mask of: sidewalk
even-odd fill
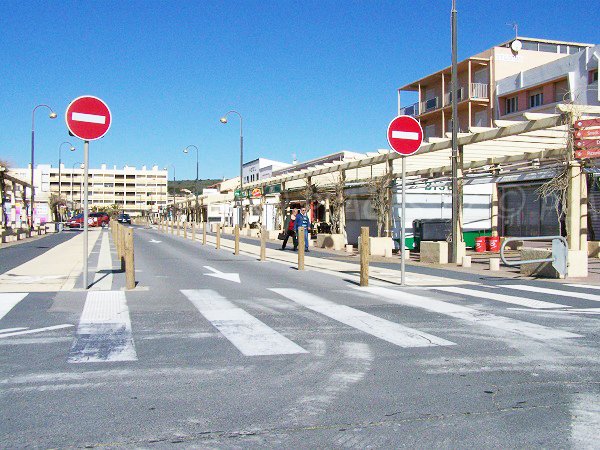
[[[594,285],[600,285],[600,258],[589,258],[589,275],[585,278],[578,278],[556,279],[527,277],[520,275],[518,266],[506,266],[501,264],[499,271],[489,271],[489,257],[499,258],[499,253],[478,253],[471,251],[466,253],[472,257],[472,267],[468,268],[451,264],[432,264],[418,262],[418,254],[412,253],[410,259],[406,261],[406,276],[407,284],[414,285],[433,285],[456,284],[457,281],[472,282],[475,278],[488,277],[509,279],[534,280],[555,283],[578,283]],[[345,273],[359,273],[360,269],[359,257],[356,249],[351,253],[329,249],[310,247],[310,252],[305,255],[305,266]],[[391,283],[400,283],[400,267],[401,261],[399,255],[388,257],[370,256],[370,278],[385,280]],[[297,266],[297,254],[291,250],[281,251],[281,240],[267,240],[267,258],[271,260],[288,262]],[[260,246],[260,239],[255,237],[240,236],[240,250],[252,255],[259,256]],[[221,234],[221,246],[233,249],[233,236]],[[508,260],[519,258],[519,251],[507,251]],[[215,244],[215,233],[207,233],[207,243]],[[196,240],[201,239],[201,230],[196,232]],[[188,239],[190,234],[188,229]]]
[[[73,290],[77,279],[82,274],[83,258],[83,232],[77,236],[57,246],[21,265],[0,275],[0,292],[43,292]],[[90,229],[88,240],[88,258],[101,233],[101,229]]]

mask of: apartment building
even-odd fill
[[[500,112],[496,103],[495,85],[498,81],[542,65],[579,53],[593,45],[578,43],[520,37],[501,44],[464,60],[458,63],[458,120],[459,132],[466,132],[474,127],[492,127],[494,119],[498,118]],[[412,82],[398,89],[398,106],[399,114],[412,115],[420,121],[426,138],[444,137],[452,131],[451,116],[451,67],[447,67],[439,71]],[[401,99],[408,93],[417,94],[418,102],[401,107]]]
[[[288,166],[289,164],[264,158],[257,158],[257,159],[244,163],[242,167],[243,183],[248,183],[270,177],[273,172]]]
[[[104,164],[98,169],[89,169],[88,177],[89,207],[106,207],[115,204],[125,212],[131,215],[141,215],[147,213],[157,213],[159,208],[167,204],[167,171],[154,166],[149,169],[145,166],[140,169],[128,165],[119,170],[114,165],[111,169]],[[71,209],[80,209],[83,202],[84,169],[78,164],[70,167],[62,166],[60,172],[60,194],[62,198]],[[59,195],[59,168],[48,165],[37,165],[34,174],[34,181],[36,204],[36,210],[39,203],[48,203],[51,194]],[[11,169],[11,173],[21,179],[27,180],[30,176],[30,168]],[[43,221],[50,221],[49,217]]]

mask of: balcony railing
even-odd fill
[[[418,102],[413,104],[412,105],[401,108],[400,113],[400,115],[417,116],[419,113],[419,104]]]
[[[489,99],[489,85],[482,83],[470,83],[470,98],[479,99]]]
[[[422,113],[427,112],[439,108],[439,97],[434,97],[424,102],[421,102],[420,107],[421,114]]]
[[[444,106],[447,106],[451,104],[452,100],[452,92],[447,92],[444,96]],[[463,100],[464,100],[464,90],[463,86],[458,88],[458,93],[457,97],[459,102]]]

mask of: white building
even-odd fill
[[[242,172],[244,184],[260,180],[261,179],[269,178],[273,172],[289,166],[289,164],[264,158],[258,158],[243,164],[242,168]]]

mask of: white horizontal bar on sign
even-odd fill
[[[396,139],[417,140],[419,139],[419,133],[415,132],[397,131],[392,131],[392,138]]]
[[[106,124],[106,116],[83,113],[72,112],[72,120],[75,121],[91,123],[102,124]]]

